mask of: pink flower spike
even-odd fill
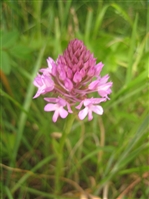
[[[34,97],[35,99],[41,95],[45,95],[43,100],[47,101],[47,105],[44,108],[45,111],[53,111],[53,121],[56,122],[58,117],[65,118],[68,116],[66,115],[73,113],[74,108],[77,109],[79,118],[82,120],[88,115],[88,120],[93,120],[93,112],[99,115],[103,115],[103,110],[99,103],[109,100],[109,94],[112,92],[111,89],[113,83],[109,81],[109,75],[101,76],[101,72],[104,65],[102,62],[96,63],[97,58],[95,58],[93,53],[90,52],[81,40],[75,39],[70,41],[67,47],[61,55],[59,55],[55,62],[51,57],[47,57],[47,68],[43,68],[39,70],[40,73],[36,76],[33,83],[38,89]],[[89,95],[95,96],[95,93],[99,94],[99,97],[93,98],[89,98]],[[46,96],[50,96],[51,92],[53,97],[50,98]]]

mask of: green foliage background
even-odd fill
[[[13,1],[2,0],[1,5],[1,78],[1,157],[1,199],[15,199],[80,198],[94,198],[123,199],[147,199],[149,194],[148,182],[149,178],[149,164],[148,155],[149,151],[148,134],[148,125],[149,121],[148,108],[149,95],[148,91],[149,43],[149,2],[144,0],[130,1],[102,1],[82,1],[76,0],[42,1]],[[43,112],[44,102],[42,97],[33,100],[32,98],[36,91],[32,82],[39,68],[47,67],[46,59],[50,56],[55,60],[67,46],[70,40],[76,38],[81,39],[97,59],[97,62],[102,61],[105,65],[101,75],[108,73],[113,83],[113,91],[110,96],[111,100],[103,104],[104,114],[100,117],[96,115],[91,123],[86,120],[82,122],[76,117],[70,133],[66,140],[63,154],[59,150],[60,137],[65,121],[60,119],[55,125],[52,121],[52,113]],[[59,169],[63,171],[59,177],[59,183],[55,186],[56,177],[59,173]],[[58,165],[58,158],[63,158],[63,165]]]

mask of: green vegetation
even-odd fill
[[[95,197],[105,199],[147,199],[149,194],[149,144],[148,140],[149,132],[148,126],[149,122],[149,92],[147,83],[149,79],[148,71],[149,63],[149,2],[144,0],[130,1],[114,1],[110,0],[104,1],[80,0],[36,1],[12,1],[2,0],[1,5],[1,60],[1,108],[1,140],[0,144],[1,154],[1,199],[71,199],[88,198],[95,199]],[[85,44],[94,54],[98,62],[102,61],[104,65],[102,75],[108,73],[113,84],[113,91],[110,96],[111,100],[103,104],[104,113],[101,117],[94,115],[93,121],[89,122],[87,120],[81,121],[76,117],[71,130],[61,151],[60,138],[65,121],[60,118],[56,124],[52,122],[52,114],[43,110],[45,103],[42,98],[32,99],[36,91],[32,82],[39,68],[47,67],[46,59],[51,56],[54,60],[63,52],[70,40],[76,38],[83,40]]]

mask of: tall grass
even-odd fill
[[[1,199],[61,198],[86,198],[121,199],[148,199],[149,191],[148,185],[149,171],[148,155],[149,151],[148,135],[149,131],[148,127],[149,119],[148,95],[149,39],[149,2],[141,1],[128,2],[120,1],[93,1],[7,1],[1,2],[1,20],[2,24],[1,33],[1,89],[1,165]],[[52,115],[43,111],[44,103],[41,98],[32,100],[35,91],[32,82],[39,68],[46,67],[46,58],[49,56],[55,59],[66,47],[69,41],[74,38],[82,39],[85,44],[94,54],[98,61],[102,61],[105,65],[103,71],[103,75],[109,72],[113,86],[113,91],[108,102],[104,106],[104,113],[101,117],[94,115],[94,120],[90,122],[86,120],[80,122],[76,116],[71,131],[63,144],[60,138],[63,133],[64,120],[59,119],[55,125],[52,121]]]

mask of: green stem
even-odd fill
[[[56,194],[59,194],[60,193],[61,185],[60,178],[63,177],[63,171],[64,163],[63,158],[64,160],[63,156],[64,152],[64,145],[67,137],[70,132],[71,128],[75,118],[75,115],[74,114],[70,114],[67,118],[65,123],[64,126],[62,136],[60,140],[58,151],[59,152],[57,156],[57,164],[56,168],[55,183],[55,190]]]

